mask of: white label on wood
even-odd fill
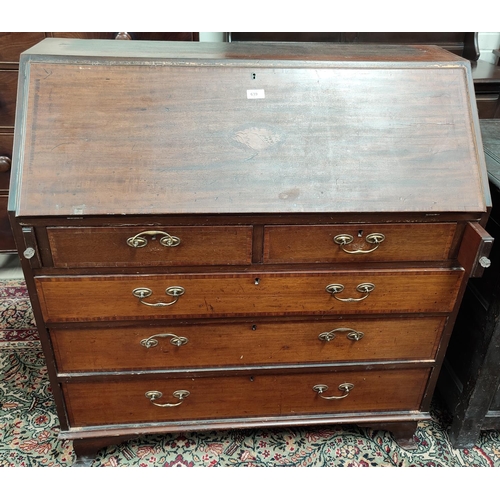
[[[265,98],[265,94],[264,89],[253,89],[251,90],[247,90],[247,99],[263,99]]]

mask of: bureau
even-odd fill
[[[99,448],[143,434],[206,429],[349,423],[392,431],[401,444],[410,445],[418,421],[430,418],[429,407],[461,298],[469,278],[481,275],[493,239],[484,231],[490,200],[469,62],[440,48],[429,46],[338,46],[326,44],[201,44],[130,41],[125,48],[112,41],[43,40],[21,56],[19,104],[17,110],[9,213],[34,309],[60,420],[60,438],[72,439],[79,463],[85,463]]]

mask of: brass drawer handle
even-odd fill
[[[132,294],[139,299],[142,304],[152,307],[164,307],[174,305],[185,292],[185,288],[178,286],[171,286],[173,287],[168,287],[165,291],[166,294],[175,298],[173,301],[166,303],[161,302],[155,303],[149,303],[142,300],[152,295],[152,290],[148,288],[140,287],[142,288],[137,288],[132,291]]]
[[[155,338],[166,338],[171,337],[170,342],[173,345],[179,347],[188,343],[188,339],[186,337],[178,336],[174,334],[170,333],[165,333],[161,334],[157,334],[145,339],[142,339],[140,342],[141,345],[147,348],[154,347],[158,345],[158,340]]]
[[[152,231],[145,231],[141,232],[134,236],[127,239],[127,244],[131,247],[136,248],[140,248],[144,247],[148,244],[148,240],[143,236],[152,236],[154,240],[158,236],[162,236],[159,241],[162,246],[169,247],[174,247],[179,245],[181,241],[179,237],[173,236],[165,232],[161,231],[150,230]]]
[[[127,32],[118,32],[115,37],[116,40],[132,40],[132,36]]]
[[[338,390],[344,393],[342,396],[332,396],[328,397],[321,394],[330,388],[326,385],[322,384],[314,385],[313,390],[319,394],[321,398],[328,400],[336,400],[346,398],[354,387],[354,384],[350,383],[343,383],[338,386]]]
[[[327,286],[325,290],[329,293],[336,299],[343,302],[359,302],[365,300],[369,295],[375,288],[375,285],[371,283],[362,283],[356,286],[356,290],[361,293],[366,294],[362,297],[358,298],[341,298],[336,296],[344,290],[344,286],[341,284],[331,284]]]
[[[352,235],[344,234],[338,235],[333,238],[334,242],[340,246],[344,252],[351,254],[365,254],[370,253],[376,250],[379,246],[385,239],[384,235],[380,233],[372,233],[367,235],[365,239],[367,243],[374,245],[376,246],[368,250],[363,250],[359,249],[355,250],[349,250],[345,248],[345,245],[352,243],[354,239]]]
[[[353,341],[359,341],[364,337],[364,333],[350,328],[339,328],[326,332],[320,333],[318,336],[319,340],[326,342],[329,342],[336,338],[336,333],[341,333],[348,332],[346,338]]]
[[[11,164],[12,162],[10,157],[6,156],[0,156],[0,172],[8,172],[11,168]]]
[[[149,391],[145,393],[145,397],[149,399],[153,405],[160,407],[172,407],[179,406],[183,401],[186,398],[190,395],[190,392],[186,390],[177,390],[171,395],[175,398],[179,399],[179,403],[163,403],[165,404],[156,403],[155,400],[160,398],[164,395],[159,391]]]

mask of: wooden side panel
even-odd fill
[[[71,426],[102,425],[149,422],[181,421],[195,419],[209,420],[218,418],[271,416],[276,417],[282,416],[343,413],[357,411],[418,410],[423,391],[429,375],[429,369],[408,369],[404,370],[365,371],[334,373],[330,372],[309,374],[239,376],[222,378],[140,379],[129,381],[106,380],[94,383],[75,381],[64,383],[63,388]],[[164,396],[155,402],[162,404],[180,402],[171,394],[179,390],[189,391],[190,395],[178,406],[161,408],[153,405],[144,395],[149,391],[160,391]],[[338,400],[324,400],[312,388],[319,383],[330,387],[324,396],[341,396],[345,393],[338,390],[338,386],[346,382],[354,384],[352,391],[346,398]]]

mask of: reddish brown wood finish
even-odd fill
[[[20,54],[47,37],[80,38],[106,38],[113,39],[126,38],[142,40],[174,40],[191,41],[199,39],[198,33],[184,32],[176,33],[172,32],[160,33],[156,32],[146,33],[119,33],[63,32],[52,33],[42,32],[0,32],[0,196],[4,195],[1,190],[8,189],[10,178],[10,165],[8,168],[4,157],[12,158],[12,144],[14,125],[14,116],[16,105],[18,77],[18,71]],[[8,216],[4,207],[5,203],[3,199],[0,203],[2,208],[0,212],[0,252],[12,253],[16,251],[16,247],[12,233],[9,226]]]
[[[10,223],[8,216],[7,210],[8,198],[6,194],[4,196],[0,191],[0,252],[5,252],[11,250],[14,243]]]
[[[264,263],[284,263],[361,262],[436,261],[445,260],[450,257],[449,253],[456,229],[456,224],[388,224],[368,225],[360,224],[354,225],[345,224],[341,225],[309,226],[269,226],[265,228]],[[383,235],[386,239],[378,245],[367,243],[366,237],[374,233]],[[334,237],[347,234],[353,238],[353,242],[346,245],[340,245],[334,242]],[[347,253],[355,251],[372,252],[355,254]]]
[[[0,87],[1,91],[0,98],[0,127],[13,127],[15,119],[16,99],[17,88],[18,72],[14,70],[2,70],[0,67]]]
[[[426,318],[372,319],[363,320],[355,318],[299,321],[280,321],[272,322],[260,320],[228,323],[198,323],[187,325],[171,325],[148,327],[138,325],[118,328],[51,328],[50,332],[59,371],[66,372],[137,370],[197,367],[211,367],[313,363],[330,363],[356,361],[434,359],[446,317]],[[349,331],[361,332],[363,336],[360,340],[349,340],[348,335]],[[157,345],[147,348],[140,343],[152,337],[158,341]],[[170,342],[175,337],[186,338],[187,344],[176,346]],[[326,332],[333,332],[333,340],[320,340],[319,335]],[[169,333],[170,337],[160,337]]]
[[[347,62],[344,48],[322,47],[322,66],[313,72],[302,68],[265,67],[274,50],[248,44],[245,61],[228,59],[214,71],[210,63],[186,66],[186,57],[204,52],[197,44],[178,44],[180,50],[166,55],[163,65],[149,64],[147,74],[140,63],[106,65],[106,59],[93,57],[92,63],[32,64],[26,115],[32,125],[26,130],[24,171],[29,172],[21,184],[19,215],[43,215],[228,213],[415,212],[484,211],[483,187],[478,171],[481,162],[475,150],[474,133],[469,117],[460,111],[469,104],[465,66],[450,55],[449,65],[436,67],[424,63],[414,69],[398,64],[396,57],[373,72],[371,63]],[[247,89],[264,89],[265,99],[247,99]],[[65,120],[60,120],[39,110],[50,109]],[[66,168],[53,172],[53,164],[64,164]],[[303,67],[300,53],[293,58]],[[417,61],[422,52],[413,49]],[[421,78],[423,67],[428,78]],[[375,48],[366,59],[376,55]],[[103,190],[94,190],[97,182]]]
[[[75,427],[94,425],[175,421],[195,419],[215,419],[235,417],[246,418],[260,416],[279,416],[377,411],[405,411],[417,410],[429,375],[429,369],[405,369],[407,370],[360,371],[336,373],[332,372],[288,375],[263,375],[167,379],[160,377],[156,379],[125,381],[113,379],[92,383],[77,380],[63,384],[63,388],[71,425]],[[176,403],[180,401],[170,396],[176,390],[186,390],[191,393],[179,406],[162,408],[153,405],[145,396],[146,391],[161,391],[164,395],[157,403]],[[324,400],[312,388],[318,384],[325,384],[330,388],[323,396],[341,396],[345,394],[336,388],[346,382],[355,384],[353,390],[346,398],[338,400]]]
[[[207,44],[62,40],[46,41],[24,54],[21,67],[27,83],[21,88],[13,165],[15,181],[9,208],[58,407],[63,437],[78,438],[77,449],[83,455],[118,436],[230,427],[356,423],[395,430],[400,438],[414,430],[416,420],[429,418],[430,401],[465,285],[488,235],[470,236],[469,223],[485,222],[490,201],[468,62],[435,47],[364,47],[360,45],[296,44]],[[145,248],[126,248],[126,239],[153,228],[181,238],[180,246],[166,249],[148,237]],[[372,253],[349,255],[331,241],[337,231],[355,237],[344,249],[368,249],[362,241],[371,231],[383,233],[386,239]],[[143,394],[158,389],[166,403],[179,388],[192,392],[178,407],[157,408]],[[345,399],[325,401],[311,389],[316,384],[329,384],[328,395],[339,395],[339,383],[354,382],[355,388]],[[173,346],[167,336],[148,349],[139,341],[163,333],[186,337],[186,345]],[[362,340],[348,340],[345,327],[364,332]],[[153,294],[139,301],[132,291],[147,286]],[[171,286],[184,288],[184,294],[174,299],[165,292]],[[335,330],[336,337],[327,343],[317,336]],[[355,288],[365,282],[376,286],[370,293]],[[326,291],[332,284],[345,286],[337,295]]]
[[[347,273],[303,273],[220,275],[156,275],[133,277],[102,276],[98,277],[63,277],[37,278],[36,282],[45,321],[49,323],[71,321],[84,321],[134,319],[149,319],[174,317],[220,317],[249,315],[338,314],[438,313],[451,312],[464,274],[461,270],[427,270],[379,271],[355,271]],[[164,307],[151,307],[140,302],[132,293],[135,288],[147,287],[154,293],[143,301],[153,304],[158,302],[167,303],[175,300],[165,293],[166,288],[180,285],[186,291],[173,305]],[[358,302],[345,302],[337,300],[325,290],[328,285],[338,283],[346,287],[339,297],[359,299],[367,295],[356,290],[357,285],[364,283],[374,283],[375,289],[365,300]]]
[[[198,41],[198,33],[194,32],[52,32],[47,35],[57,38],[88,39],[102,39],[125,40],[146,40],[169,41]]]
[[[48,228],[47,231],[51,247],[54,266],[64,268],[93,267],[164,266],[181,265],[185,266],[250,264],[252,260],[252,226],[191,227],[132,226],[130,227],[82,228],[78,227]],[[146,246],[137,248],[127,245],[127,239],[148,231],[159,231],[158,235],[143,235],[147,242]],[[168,247],[161,244],[162,232],[181,240],[177,246]]]
[[[488,257],[493,244],[493,239],[481,225],[477,223],[469,223],[466,227],[464,237],[465,244],[463,244],[458,255],[458,259],[461,264],[467,271],[471,277],[478,277],[482,276],[484,269],[489,266],[489,262]],[[486,259],[486,263],[481,263],[481,259]]]
[[[18,65],[19,59],[21,53],[45,38],[45,32],[0,32],[0,63],[5,64]]]

